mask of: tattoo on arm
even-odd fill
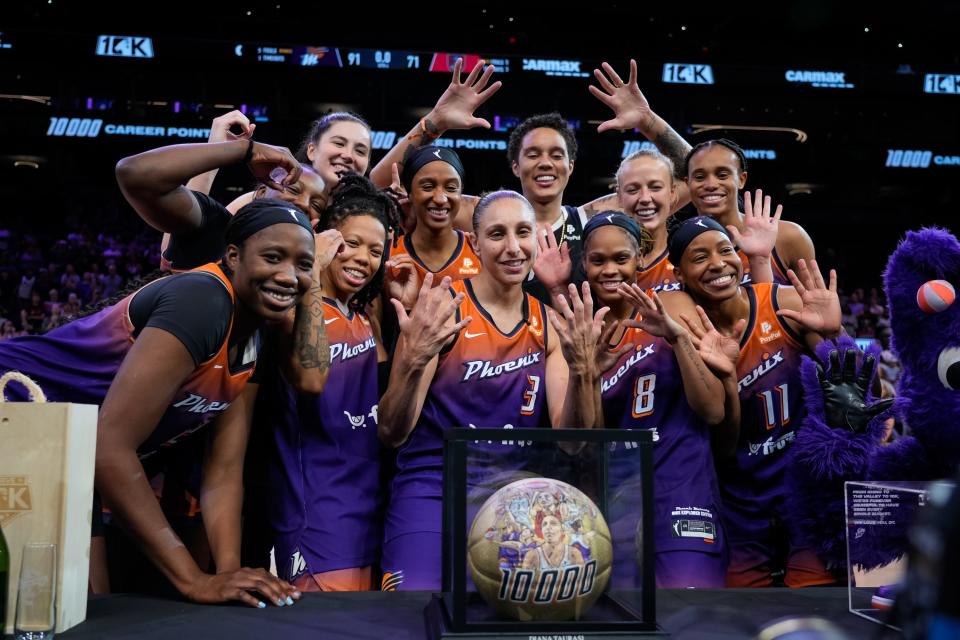
[[[691,149],[691,145],[680,136],[677,132],[667,125],[663,131],[657,133],[652,141],[659,150],[673,161],[674,165],[675,179],[682,179],[684,176],[684,169],[683,165],[687,154]]]
[[[304,369],[320,369],[321,373],[329,369],[329,345],[324,320],[321,287],[314,286],[310,290],[297,310],[295,331],[297,342],[297,352],[300,366]]]
[[[420,131],[411,138],[411,145],[417,148],[429,145],[439,138],[441,133],[438,127],[431,121],[429,117],[424,117]]]
[[[682,340],[680,346],[681,348],[693,364],[696,369],[701,382],[704,388],[709,389],[709,384],[705,365],[697,352],[693,348],[691,343],[686,340]]]

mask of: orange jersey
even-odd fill
[[[454,281],[458,281],[478,275],[480,271],[480,260],[474,252],[464,233],[457,229],[453,229],[458,237],[457,246],[445,264],[437,271],[431,271],[417,254],[413,246],[412,236],[408,234],[401,236],[394,241],[390,253],[391,257],[407,253],[412,258],[418,273],[419,280],[422,282],[427,272],[434,273],[434,283],[438,284],[443,277],[448,276]]]
[[[681,285],[674,273],[674,266],[668,259],[669,250],[665,250],[660,256],[654,258],[645,266],[637,271],[637,284],[645,290],[662,291],[681,291]]]
[[[784,490],[782,477],[787,460],[786,454],[805,415],[805,406],[800,376],[801,355],[809,353],[799,336],[778,315],[777,291],[781,285],[774,283],[760,283],[745,286],[750,295],[751,313],[747,329],[741,341],[741,349],[737,369],[741,414],[740,435],[735,458],[720,466],[721,487],[726,501],[734,505],[743,505],[744,510],[758,512],[778,504]]]
[[[773,282],[780,284],[790,285],[789,279],[786,273],[787,269],[778,254],[775,247],[771,255],[771,263],[773,274]],[[737,248],[737,253],[743,264],[743,277],[741,281],[742,284],[748,284],[752,282],[751,270],[748,257],[741,249]]]
[[[502,332],[476,298],[469,280],[452,284],[453,292],[465,292],[466,296],[458,312],[459,319],[470,315],[474,320],[458,334],[452,345],[442,352],[418,422],[406,444],[398,451],[397,462],[399,473],[394,484],[395,492],[413,477],[433,477],[436,481],[432,487],[438,497],[441,491],[440,475],[442,468],[443,432],[452,427],[495,428],[509,429],[538,427],[546,413],[546,383],[547,331],[544,305],[528,294],[525,295],[523,317],[517,325]],[[513,442],[505,436],[504,442],[491,443],[493,455],[507,456]]]

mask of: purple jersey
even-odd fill
[[[778,515],[783,497],[783,475],[789,446],[794,441],[796,428],[802,423],[805,411],[800,378],[801,356],[807,352],[800,337],[776,316],[778,284],[764,283],[746,287],[750,297],[751,308],[748,326],[741,341],[741,348],[737,371],[739,382],[741,417],[740,436],[735,457],[719,467],[726,516],[732,536],[735,527],[740,534],[765,531],[772,516]]]
[[[719,493],[711,448],[709,427],[691,409],[686,399],[681,374],[673,349],[664,339],[653,336],[637,328],[628,328],[614,349],[629,341],[637,346],[622,357],[601,379],[601,392],[606,426],[630,429],[652,429],[653,435],[655,512],[653,517],[656,552],[688,550],[718,553]],[[611,456],[610,482],[622,481],[618,468],[629,473],[636,468],[626,460]]]
[[[29,376],[40,385],[51,401],[101,405],[120,366],[133,343],[135,330],[128,314],[130,303],[139,292],[162,281],[157,279],[119,302],[97,313],[71,322],[44,335],[19,337],[0,342],[0,371],[15,369]],[[201,428],[227,408],[241,391],[253,372],[252,362],[256,360],[256,339],[244,350],[246,367],[238,372],[231,371],[228,359],[229,333],[216,354],[198,365],[179,389],[154,430],[138,450],[138,455],[143,458]],[[217,279],[227,290],[233,300],[232,286],[218,266],[211,264],[193,270]]]
[[[369,321],[360,313],[344,314],[333,300],[324,299],[324,315],[330,350],[330,372],[324,391],[319,394],[297,394],[278,375],[269,392],[278,406],[272,431],[276,447],[270,470],[271,484],[277,490],[270,514],[278,573],[284,580],[293,581],[300,574],[369,566],[378,560],[381,535],[380,447],[377,435],[378,407],[377,350]]]
[[[532,428],[540,426],[546,401],[546,317],[542,303],[526,294],[523,320],[507,333],[501,332],[474,296],[469,280],[452,284],[454,292],[465,291],[467,295],[459,310],[460,317],[473,316],[473,322],[460,332],[452,346],[441,355],[418,421],[408,440],[399,450],[397,460],[398,473],[394,481],[394,493],[404,492],[411,483],[414,496],[442,496],[443,431],[452,427],[487,428]],[[494,461],[501,462],[519,447],[506,438],[483,447],[471,447],[472,451],[486,450]]]

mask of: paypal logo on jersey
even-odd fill
[[[782,349],[776,353],[772,355],[768,353],[764,353],[761,359],[761,363],[743,378],[738,382],[738,390],[742,390],[752,384],[779,364],[783,362]]]

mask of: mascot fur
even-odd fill
[[[960,287],[960,241],[944,229],[929,228],[908,233],[889,259],[884,278],[893,335],[891,344],[902,365],[895,400],[880,400],[872,394],[878,348],[861,354],[851,338],[820,344],[816,354],[826,368],[806,357],[801,368],[809,413],[792,448],[792,462],[788,470],[789,507],[801,532],[802,541],[815,549],[831,569],[846,566],[846,533],[843,483],[849,480],[922,481],[954,477],[960,460],[960,303],[955,303],[952,290]],[[898,558],[906,547],[905,524],[899,529],[886,527],[883,532],[867,532],[867,538],[859,540],[858,566],[870,570]],[[896,414],[908,434],[887,445],[881,444],[885,419]]]

